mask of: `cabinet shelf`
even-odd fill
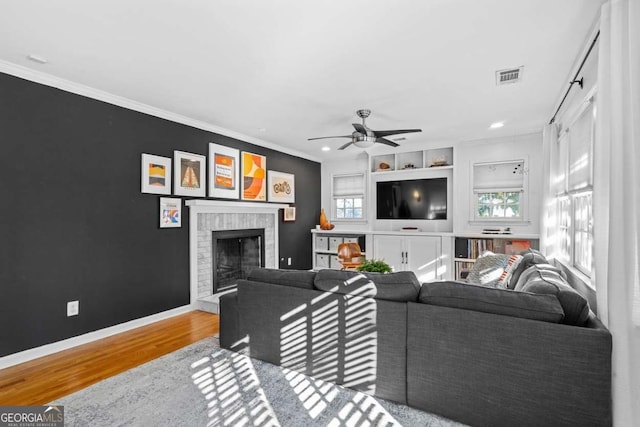
[[[371,162],[370,173],[388,173],[394,171],[398,171],[409,172],[415,170],[449,168],[453,167],[453,147],[440,148],[415,151],[401,152],[389,154],[372,155]],[[387,168],[380,168],[386,164]]]

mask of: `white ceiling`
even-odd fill
[[[374,110],[367,123],[372,129],[422,128],[423,133],[407,135],[403,148],[416,143],[480,139],[540,130],[553,114],[604,0],[314,0],[93,0],[19,0],[3,2],[0,8],[0,60],[35,70],[265,141],[310,158],[322,159],[336,155],[336,149],[349,140],[337,139],[308,142],[307,137],[351,134],[357,108]],[[518,84],[496,87],[494,71],[524,65],[523,80]],[[42,65],[26,59],[31,53],[49,61]],[[489,123],[505,121],[503,129],[488,131]],[[330,153],[319,151],[324,144],[333,148]],[[360,150],[352,146],[340,154]]]

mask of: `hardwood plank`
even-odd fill
[[[0,371],[0,405],[42,405],[72,393],[108,378],[218,333],[219,329],[219,316],[201,311],[193,311],[109,337],[4,369]]]

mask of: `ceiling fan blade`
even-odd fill
[[[344,146],[339,147],[338,150],[343,150],[353,144],[353,141],[352,141],[348,143],[343,145]]]
[[[339,138],[352,138],[352,135],[344,135],[342,136],[332,136],[322,137],[310,138],[308,139],[309,141],[314,140],[324,139]]]
[[[361,124],[354,123],[352,124],[356,131],[364,135],[367,135],[367,129]]]
[[[422,130],[420,129],[404,129],[400,130],[389,130],[373,131],[376,137],[382,137],[399,134],[409,133],[422,132]]]
[[[387,139],[380,137],[379,136],[376,140],[377,143],[380,143],[394,147],[398,147],[400,145],[396,143]]]

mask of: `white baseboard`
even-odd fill
[[[189,312],[194,311],[196,308],[191,305],[187,305],[177,308],[109,327],[88,333],[31,349],[16,353],[0,358],[0,369],[2,369],[65,350],[74,347],[85,344],[159,321]]]

